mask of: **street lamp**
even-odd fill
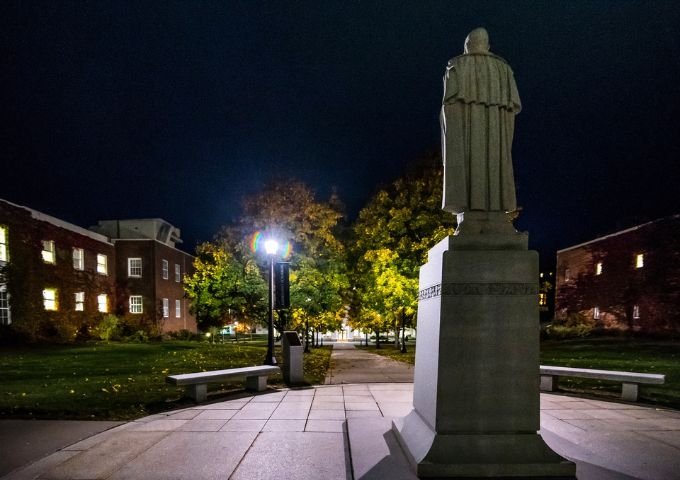
[[[269,239],[265,241],[265,250],[269,258],[269,298],[268,321],[268,338],[267,351],[264,363],[267,365],[277,365],[277,362],[274,356],[274,329],[273,322],[274,300],[274,256],[276,255],[278,248],[278,242],[274,239]]]

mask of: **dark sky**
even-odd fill
[[[323,198],[335,187],[353,216],[380,184],[391,182],[423,153],[439,149],[439,113],[446,60],[461,53],[465,36],[473,27],[484,26],[490,31],[492,50],[512,65],[524,106],[517,123],[513,152],[519,204],[525,209],[516,226],[530,232],[530,243],[548,258],[555,250],[650,219],[680,212],[680,2],[674,1],[366,1],[218,1],[214,2],[90,1],[3,1],[0,5],[0,162],[0,197],[84,226],[109,218],[163,217],[182,229],[188,251],[239,213],[239,199],[275,178],[296,177],[308,182]]]

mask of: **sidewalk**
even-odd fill
[[[367,350],[356,349],[354,343],[342,342],[336,342],[333,346],[330,368],[324,384],[374,383],[395,382],[393,383],[413,382],[414,369],[412,365],[374,354]]]
[[[64,448],[9,475],[7,479],[232,479],[415,479],[391,430],[391,419],[410,412],[413,385],[409,383],[368,383],[318,386],[314,388],[273,390],[250,396],[242,396],[148,417],[124,424]],[[606,480],[635,478],[667,480],[680,477],[680,412],[550,394],[541,394],[541,433],[554,450],[577,462],[577,473],[580,480]]]

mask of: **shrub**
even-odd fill
[[[114,340],[120,338],[121,328],[120,319],[116,316],[111,314],[107,314],[102,320],[95,328],[95,334],[101,339],[108,343],[112,339]]]
[[[133,343],[147,343],[149,340],[149,335],[143,330],[138,330],[134,333],[124,338],[125,343],[126,342]]]

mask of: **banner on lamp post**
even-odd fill
[[[290,262],[277,262],[275,265],[274,281],[275,280],[275,310],[286,309],[290,307],[290,291],[289,276]]]

